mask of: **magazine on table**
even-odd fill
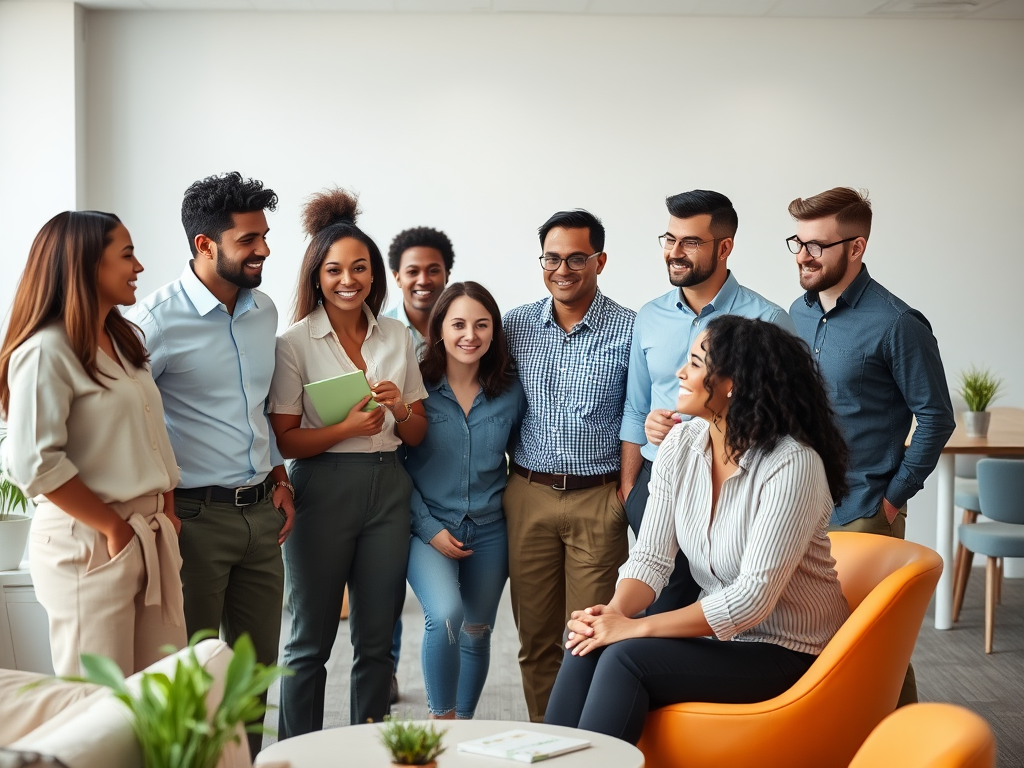
[[[457,751],[510,759],[530,763],[539,761],[589,747],[591,742],[584,739],[566,737],[526,730],[511,730],[488,737],[457,743]]]

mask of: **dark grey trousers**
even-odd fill
[[[296,489],[296,519],[294,529],[285,546],[285,560],[291,590],[289,604],[293,624],[282,662],[296,674],[282,679],[278,738],[283,739],[322,729],[327,662],[337,634],[345,585],[349,585],[349,624],[354,653],[350,687],[350,723],[380,722],[388,712],[393,664],[391,653],[393,632],[404,603],[407,559],[409,548],[411,479],[392,453],[327,453],[293,462],[290,475]]]

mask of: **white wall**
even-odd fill
[[[5,238],[0,254],[0,329],[4,329],[17,282],[34,235],[48,219],[60,211],[84,206],[84,112],[76,111],[76,92],[84,93],[83,49],[80,38],[84,31],[84,12],[70,2],[13,3],[0,1],[0,230]]]
[[[732,197],[742,221],[731,265],[741,281],[787,307],[798,293],[795,266],[782,241],[794,230],[785,208],[789,201],[842,183],[870,189],[877,217],[866,261],[877,279],[930,317],[950,375],[971,362],[990,365],[1008,381],[1004,404],[1024,406],[1024,372],[1017,296],[1024,277],[1021,179],[1024,175],[1024,22],[583,17],[548,15],[365,15],[302,13],[90,12],[87,21],[87,205],[117,212],[127,222],[147,270],[139,286],[142,296],[180,273],[189,252],[178,218],[182,190],[195,178],[232,168],[263,179],[281,194],[280,211],[271,217],[273,251],[264,285],[281,307],[289,306],[304,242],[297,223],[303,197],[327,185],[340,184],[362,192],[363,226],[384,249],[398,230],[423,223],[447,230],[456,248],[455,279],[477,279],[491,287],[503,309],[542,296],[535,228],[555,209],[584,206],[606,221],[610,259],[602,283],[608,294],[633,308],[668,289],[655,238],[666,227],[665,195],[697,187],[717,189]],[[934,507],[934,495],[927,491],[912,502],[910,536],[927,543]]]

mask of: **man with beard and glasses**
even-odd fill
[[[786,240],[795,256],[803,295],[789,309],[800,337],[809,345],[828,387],[831,401],[850,451],[847,473],[848,495],[836,501],[831,528],[905,538],[906,504],[923,486],[956,424],[937,342],[926,318],[871,278],[863,261],[872,221],[871,205],[866,196],[851,188],[835,188],[809,198],[792,200],[788,211],[797,222],[797,233]],[[918,700],[912,667],[901,691],[899,706]],[[909,446],[904,445],[914,416],[918,422]]]
[[[728,314],[772,322],[795,334],[792,321],[782,308],[739,284],[726,265],[733,248],[739,218],[730,200],[719,192],[695,190],[670,196],[665,200],[670,215],[667,231],[658,237],[673,290],[643,306],[637,315],[630,352],[626,399],[620,433],[622,444],[622,479],[621,488],[631,529],[638,534],[646,506],[652,465],[660,444],[674,424],[689,418],[674,412],[679,387],[676,373],[686,360],[694,340],[713,318]],[[646,610],[650,614],[674,610],[695,602],[701,590],[691,576],[687,558],[679,553],[671,579],[657,600]]]
[[[270,252],[266,237],[269,230],[264,210],[276,210],[277,195],[258,182],[234,172],[197,181],[186,190],[180,213],[193,257],[179,278],[137,304],[127,315],[143,329],[153,375],[163,399],[166,423],[182,480],[174,495],[176,513],[182,523],[179,541],[183,562],[181,573],[187,633],[219,628],[229,644],[245,631],[251,635],[259,662],[273,664],[278,653],[283,593],[282,545],[290,532],[294,515],[293,493],[265,411],[275,365],[276,307],[267,295],[259,291],[264,263]],[[249,734],[251,754],[259,752],[262,735]]]

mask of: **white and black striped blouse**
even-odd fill
[[[827,531],[833,505],[821,459],[814,450],[787,436],[771,451],[750,450],[740,458],[738,471],[723,483],[714,516],[711,509],[711,447],[708,422],[696,419],[673,427],[660,448],[652,470],[649,499],[638,540],[618,577],[642,580],[660,594],[670,575],[680,547],[689,560],[692,574],[702,589],[701,605],[706,618],[718,639],[771,642],[799,652],[819,654],[850,613],[835,571]]]

